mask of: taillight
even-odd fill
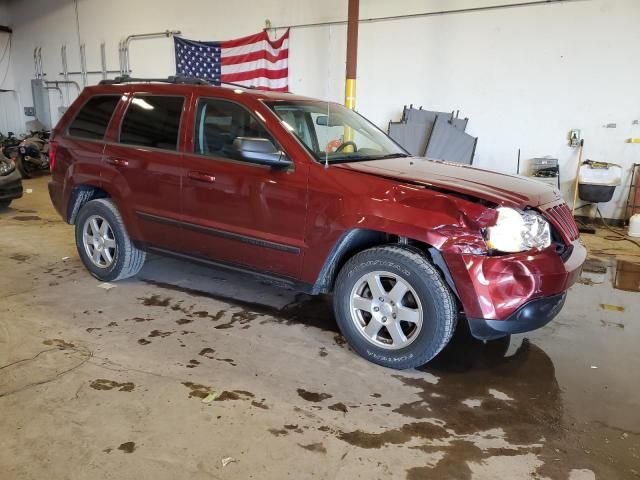
[[[56,158],[57,148],[58,146],[56,142],[50,142],[49,145],[48,153],[50,165],[50,170],[53,172],[55,164]]]

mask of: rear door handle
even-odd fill
[[[209,183],[214,183],[215,181],[215,176],[206,173],[194,171],[189,171],[187,176],[191,179],[198,181]]]
[[[123,159],[119,158],[106,158],[106,163],[117,166],[121,166],[125,167],[129,164],[128,160]]]

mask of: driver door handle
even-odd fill
[[[119,158],[106,158],[106,163],[117,166],[127,167],[129,164],[128,160],[123,159]]]
[[[188,173],[188,177],[193,180],[209,183],[214,183],[215,181],[215,176],[206,173],[194,171],[189,171]]]

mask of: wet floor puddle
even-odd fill
[[[635,466],[639,465],[640,435],[599,424],[578,424],[565,412],[561,389],[556,378],[553,362],[541,348],[525,339],[514,349],[509,338],[482,343],[459,331],[445,350],[422,370],[435,376],[438,380],[402,373],[393,375],[405,386],[414,389],[417,399],[392,407],[391,411],[405,418],[405,424],[382,431],[371,426],[360,430],[331,431],[339,440],[364,449],[379,449],[387,446],[402,445],[429,453],[445,453],[437,464],[416,467],[407,471],[407,479],[438,478],[472,479],[472,472],[467,462],[481,462],[493,456],[534,455],[544,463],[536,471],[536,475],[567,479],[572,469],[590,469],[600,478],[633,478]]]
[[[553,363],[543,349],[525,339],[517,348],[509,349],[510,339],[506,338],[484,343],[475,340],[466,332],[458,333],[444,351],[423,370],[439,379],[435,383],[424,377],[404,373],[393,375],[403,385],[415,391],[411,401],[398,405],[383,403],[371,405],[387,409],[405,419],[403,424],[381,431],[370,424],[361,429],[343,429],[327,425],[315,428],[348,444],[364,449],[379,449],[397,445],[430,453],[437,452],[445,455],[435,463],[409,469],[406,473],[408,479],[431,478],[448,478],[471,479],[472,472],[467,462],[481,462],[491,457],[533,454],[542,462],[535,475],[566,479],[572,469],[589,469],[599,478],[635,478],[640,452],[640,438],[637,432],[627,432],[602,424],[576,423],[565,410]],[[299,323],[338,332],[330,305],[326,299],[301,295],[281,309],[164,283],[144,280],[157,287],[221,301],[243,310],[221,326],[247,328],[254,321],[272,321],[286,324]],[[315,410],[331,410],[346,416],[361,405],[349,405],[339,401],[337,393],[317,392],[299,388],[297,394]],[[171,298],[153,296],[142,300],[145,305],[168,307],[185,312],[187,318],[221,319],[222,315],[200,311],[196,314],[182,305],[171,305]],[[185,382],[190,397],[205,398],[211,393],[211,387]],[[218,398],[228,400],[252,400],[247,392],[231,391]],[[309,425],[301,425],[298,429],[276,428],[271,433],[278,436],[294,434],[300,429],[308,429]],[[586,267],[601,275],[603,265],[594,263]],[[211,349],[201,351],[200,358],[212,358],[216,353]],[[344,344],[344,339],[337,333],[336,344]],[[310,451],[321,451],[320,447],[309,447]],[[371,398],[379,398],[380,393],[372,393]]]
[[[90,383],[90,387],[96,390],[117,390],[123,392],[130,392],[134,390],[135,386],[132,382],[125,382],[121,383],[114,381],[106,379],[96,379]]]
[[[248,328],[253,321],[258,320],[262,322],[276,322],[288,325],[293,324],[299,324],[315,327],[326,331],[339,332],[333,313],[332,304],[327,296],[313,296],[302,294],[296,295],[295,300],[281,308],[276,307],[217,294],[152,280],[144,279],[144,282],[162,289],[184,293],[192,296],[217,300],[231,305],[242,310],[232,313],[228,321],[218,324],[213,328],[220,329],[226,329],[235,327]],[[179,302],[172,304],[172,298],[156,295],[152,295],[138,299],[146,306],[168,307],[174,310],[184,312],[187,318],[176,322],[187,324],[194,318],[205,318],[215,322],[220,321],[227,310],[222,310],[213,314],[203,310],[195,311]]]
[[[122,444],[117,449],[125,453],[132,453],[136,450],[136,446],[135,442],[126,442]]]
[[[192,382],[182,382],[182,384],[190,390],[188,396],[190,398],[197,398],[204,399],[216,391],[214,387]],[[250,400],[255,397],[253,393],[243,390],[237,390],[227,391],[225,390],[215,397],[215,401],[227,401],[246,400]]]

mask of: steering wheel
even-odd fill
[[[356,143],[352,141],[348,141],[343,143],[338,147],[336,148],[335,152],[341,152],[349,145],[353,147],[354,152],[358,151]]]

